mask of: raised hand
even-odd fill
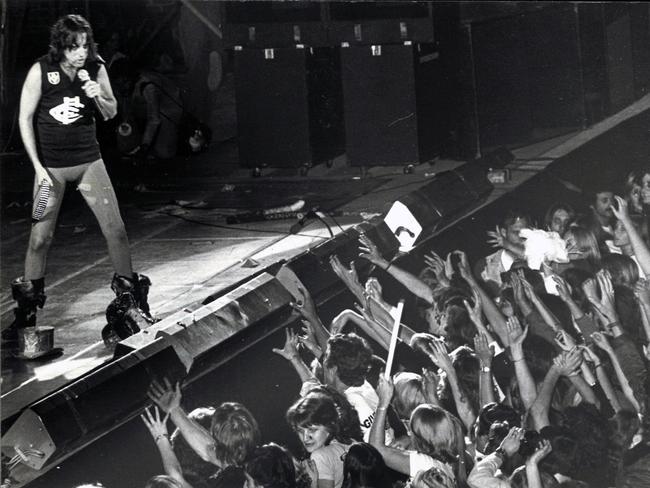
[[[513,427],[502,441],[499,447],[501,449],[505,452],[508,457],[512,456],[519,450],[520,444],[524,437],[525,431],[521,428],[517,427]]]
[[[464,279],[471,282],[473,277],[470,269],[469,262],[467,256],[465,252],[460,250],[457,250],[452,253],[459,256],[458,269],[459,272]]]
[[[582,353],[576,348],[570,351],[564,351],[553,360],[553,364],[561,375],[566,376],[570,376],[578,374],[578,371],[583,360]]]
[[[516,316],[512,316],[507,319],[506,324],[506,329],[508,334],[509,342],[510,347],[521,348],[524,341],[527,335],[528,331],[528,325],[522,330],[520,322]]]
[[[538,444],[535,450],[531,456],[527,459],[526,464],[532,464],[536,465],[540,463],[552,450],[551,442],[547,439],[542,439]]]
[[[572,300],[572,296],[570,288],[567,282],[563,278],[556,274],[552,274],[551,276],[556,285],[556,289],[560,298],[565,302]]]
[[[430,358],[439,369],[449,374],[453,369],[453,365],[450,357],[447,352],[446,347],[442,341],[435,340],[429,343],[428,352]]]
[[[479,360],[481,365],[487,366],[491,365],[494,354],[494,352],[490,346],[488,340],[487,335],[480,333],[474,336],[474,346],[475,352]]]
[[[558,330],[555,336],[555,341],[562,350],[566,351],[570,351],[577,346],[574,340],[566,331],[562,329],[558,329]]]
[[[611,276],[607,270],[600,270],[597,274],[597,282],[600,289],[600,299],[595,298],[594,294],[586,296],[594,308],[599,314],[605,317],[606,321],[610,324],[618,321],[618,317],[615,306],[614,290],[611,278]]]
[[[163,385],[156,380],[153,381],[147,393],[148,397],[162,410],[167,413],[170,413],[174,410],[180,407],[182,396],[179,383],[172,385],[167,378],[163,378]]]
[[[613,353],[613,349],[610,344],[605,334],[598,332],[594,332],[591,336],[593,340],[594,344],[604,351],[609,353]]]
[[[423,390],[425,397],[429,402],[437,404],[438,400],[437,392],[440,379],[438,375],[432,370],[427,368],[422,368],[422,382]]]
[[[378,248],[372,240],[365,234],[361,234],[359,237],[360,246],[359,247],[360,252],[359,257],[363,258],[368,260],[374,264],[384,267],[387,262],[387,260],[383,258]]]
[[[360,282],[354,261],[351,261],[349,269],[344,266],[336,255],[332,255],[330,258],[330,265],[336,275],[358,296],[363,293],[364,289]]]
[[[379,378],[376,391],[379,399],[378,407],[388,407],[393,396],[394,391],[394,387],[393,383],[392,378],[386,378],[382,371]]]
[[[473,305],[470,305],[469,301],[464,299],[463,303],[467,311],[470,318],[475,325],[480,329],[486,329],[483,321],[482,304],[482,300],[479,294],[476,289],[472,287],[472,291]]]
[[[282,349],[277,348],[273,348],[272,351],[290,361],[298,357],[298,339],[295,333],[291,329],[287,328],[285,330],[285,343]]]
[[[492,247],[497,248],[503,248],[505,239],[502,235],[500,227],[497,225],[494,231],[487,231],[488,238],[487,243],[491,245]]]
[[[530,301],[535,301],[537,297],[536,293],[532,285],[528,281],[525,277],[523,270],[519,269],[517,272],[520,281],[525,295]]]
[[[301,330],[302,334],[298,338],[299,343],[305,347],[309,350],[318,358],[323,353],[319,345],[312,325],[309,321],[303,320],[302,322],[303,326]]]
[[[301,299],[296,302],[291,302],[290,304],[294,311],[298,312],[301,316],[307,320],[318,320],[317,310],[314,302],[310,294],[305,290],[301,287],[298,287],[298,292],[301,296]]]
[[[611,205],[610,207],[616,218],[622,222],[629,221],[629,214],[628,205],[627,201],[623,198],[617,195],[614,196],[616,201],[617,205]]]
[[[154,406],[152,415],[149,407],[145,408],[144,413],[140,415],[141,418],[155,442],[162,437],[168,437],[167,421],[169,417],[169,411],[162,420],[160,417],[160,410]]]
[[[429,269],[434,273],[438,282],[441,286],[448,287],[450,283],[445,271],[445,263],[440,256],[436,253],[432,251],[429,255],[424,255],[424,260],[427,267]]]

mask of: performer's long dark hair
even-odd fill
[[[79,35],[85,33],[88,45],[88,61],[95,61],[99,59],[96,44],[94,41],[92,29],[88,21],[80,15],[71,14],[59,18],[53,26],[50,31],[49,57],[51,62],[55,63],[60,62],[63,58],[64,50],[75,46]]]

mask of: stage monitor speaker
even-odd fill
[[[148,400],[147,391],[153,380],[160,380],[164,377],[175,383],[185,377],[187,371],[172,347],[161,341],[147,349],[147,356],[134,352],[99,368],[39,401],[23,412],[9,429],[2,440],[2,452],[14,457],[16,447],[25,452],[27,465],[36,464],[40,467],[107,432],[140,411]],[[41,450],[42,455],[34,452],[30,455],[29,449]]]
[[[297,46],[292,48],[234,49],[235,77],[240,163],[247,167],[307,167],[332,159],[343,152],[343,142],[342,91],[338,72],[340,68],[338,52],[330,48],[310,49]]]
[[[431,182],[399,199],[408,208],[425,232],[437,229],[459,216],[461,212],[478,204],[491,192],[492,184],[488,181],[484,170],[478,165],[466,164],[457,169],[443,172],[436,175]]]
[[[437,78],[441,76],[438,66],[438,56],[431,45],[412,45],[408,44],[394,45],[352,46],[341,47],[341,54],[347,161],[352,166],[408,165],[432,160],[438,153],[440,137],[440,123],[436,116],[436,108],[441,102],[436,95]]]

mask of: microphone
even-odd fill
[[[102,116],[104,121],[109,119],[108,113],[103,109],[98,100],[96,96],[92,98],[94,102],[96,107]],[[78,78],[85,84],[86,82],[91,81],[89,74],[86,69],[80,69],[77,73]]]

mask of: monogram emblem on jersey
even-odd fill
[[[79,109],[86,107],[80,100],[79,96],[74,97],[63,97],[63,103],[50,109],[49,114],[60,123],[67,125],[83,117],[83,115],[79,113]]]
[[[58,71],[56,72],[48,72],[47,75],[48,80],[50,84],[55,85],[59,84],[60,80],[60,75]]]

